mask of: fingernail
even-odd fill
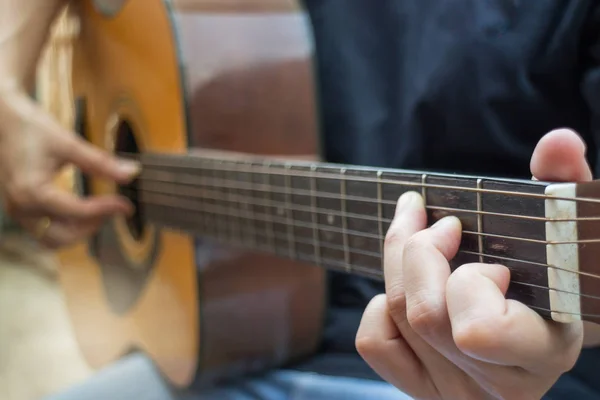
[[[444,217],[436,222],[431,226],[431,229],[448,229],[452,227],[452,226],[456,226],[461,227],[461,223],[459,219],[457,217],[453,216],[446,216],[448,217]]]
[[[422,206],[422,197],[416,192],[412,191],[408,191],[401,195],[399,199],[396,212],[420,206]]]
[[[132,177],[138,175],[141,171],[141,165],[139,162],[127,160],[124,160],[120,161],[119,166],[120,171]]]

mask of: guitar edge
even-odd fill
[[[80,33],[73,47],[73,91],[78,103],[78,130],[91,142],[110,151],[139,152],[185,152],[194,147],[295,158],[320,157],[312,60],[312,43],[304,12],[294,1],[278,0],[237,1],[185,0],[167,2],[159,0],[87,0],[72,10],[80,22]],[[326,283],[323,269],[219,244],[205,238],[164,230],[143,221],[143,207],[135,217],[112,219],[92,240],[59,252],[59,274],[77,340],[85,357],[93,367],[101,367],[137,349],[147,353],[169,381],[178,386],[188,386],[195,380],[208,383],[279,365],[311,353],[319,343],[325,317]],[[135,186],[120,189],[111,183],[72,175],[72,189],[86,194],[127,193],[135,203]]]

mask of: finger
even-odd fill
[[[64,136],[65,140],[56,149],[60,157],[72,163],[81,169],[85,173],[115,181],[119,183],[127,183],[137,176],[140,172],[142,166],[137,162],[132,160],[120,159],[105,151],[98,148],[74,135]]]
[[[104,218],[92,219],[84,222],[76,223],[70,221],[58,220],[50,220],[50,224],[46,230],[39,235],[37,231],[40,219],[29,218],[24,220],[22,224],[25,229],[43,246],[49,249],[55,249],[76,243],[86,239],[98,230],[104,221]]]
[[[427,218],[422,198],[417,192],[409,192],[400,197],[394,218],[386,237],[384,253],[384,264],[388,310],[391,318],[407,343],[420,360],[425,369],[440,388],[451,393],[460,388],[474,389],[469,385],[456,385],[452,382],[467,381],[466,375],[452,363],[451,358],[447,357],[448,351],[441,351],[433,347],[413,330],[407,320],[407,309],[405,289],[409,288],[410,283],[405,282],[403,276],[403,269],[405,246],[415,234],[426,228]],[[446,316],[446,341],[449,347],[454,347],[453,354],[460,353],[455,347],[451,337],[448,318]],[[467,363],[463,362],[461,367],[466,370]],[[458,398],[471,398],[461,394]],[[442,345],[440,350],[444,350]]]
[[[560,182],[587,181],[592,180],[592,172],[585,158],[586,150],[586,146],[580,136],[572,130],[564,129],[559,129],[546,134],[538,143],[533,153],[530,164],[531,171],[534,177],[540,180]]]
[[[386,296],[380,295],[373,298],[365,310],[356,337],[356,347],[358,352],[374,371],[386,381],[407,393],[418,398],[432,398],[432,394],[436,393],[435,386],[420,361],[401,335],[389,314]]]
[[[406,339],[412,345],[418,345],[420,350],[416,350],[422,358],[427,357],[423,362],[431,370],[439,364],[448,360],[473,377],[481,377],[488,369],[458,350],[453,340],[450,321],[446,303],[446,285],[451,272],[449,262],[456,254],[460,245],[461,237],[461,224],[459,219],[455,217],[445,217],[434,224],[431,228],[421,231],[409,239],[405,247],[402,260],[402,264],[406,301],[406,322],[419,338],[432,348],[435,353],[444,356],[437,359],[428,355],[428,351],[409,335]]]
[[[458,348],[469,356],[489,363],[519,367],[537,374],[554,373],[557,369],[564,372],[572,367],[578,356],[582,340],[582,331],[581,324],[559,324],[546,321],[530,308],[519,302],[505,299],[505,294],[509,284],[510,272],[506,267],[496,265],[475,263],[461,266],[450,277],[447,284],[447,302],[454,340]]]
[[[399,198],[394,217],[386,234],[384,248],[384,271],[386,291],[391,309],[390,310],[393,318],[397,324],[404,319],[406,309],[405,305],[404,286],[402,276],[402,255],[405,243],[415,233],[427,227],[427,217],[422,197],[417,192],[406,192]]]
[[[445,217],[437,222],[430,228],[422,231],[412,237],[406,244],[402,260],[403,275],[406,295],[407,318],[412,328],[422,336],[439,345],[446,343],[450,336],[450,327],[446,304],[446,284],[451,272],[448,260],[452,259],[457,253],[461,238],[461,223],[457,217]]]
[[[15,197],[8,197],[9,207],[11,214],[15,219],[45,216],[49,216],[55,219],[91,219],[119,214],[130,215],[133,211],[133,206],[129,200],[121,196],[114,195],[110,195],[82,198],[70,192],[64,191],[53,185],[50,184],[38,189],[36,192],[30,192],[25,195],[21,194]]]

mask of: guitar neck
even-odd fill
[[[382,255],[386,233],[393,218],[398,198],[407,191],[418,191],[425,200],[429,225],[447,215],[457,216],[462,221],[463,231],[459,252],[451,262],[451,269],[468,262],[500,263],[511,269],[511,285],[506,297],[521,301],[545,316],[560,315],[554,319],[571,320],[581,315],[581,307],[571,304],[585,297],[573,291],[574,282],[598,290],[596,276],[582,274],[574,257],[564,257],[571,250],[557,244],[558,252],[547,252],[549,239],[565,241],[565,229],[552,229],[554,218],[548,211],[564,216],[569,209],[576,218],[574,184],[569,186],[565,197],[547,195],[550,184],[537,181],[505,179],[297,161],[229,157],[208,152],[191,155],[143,154],[142,161],[144,168],[137,184],[145,218],[155,224],[181,230],[218,241],[294,259],[327,268],[383,280]],[[593,316],[600,314],[600,300],[593,298]],[[552,301],[553,289],[559,293]],[[567,218],[561,224],[574,220]]]
[[[240,160],[202,156],[145,155],[141,186],[147,217],[157,222],[246,247],[317,264],[324,267],[381,277],[381,257],[384,238],[393,217],[398,197],[406,191],[418,191],[424,197],[430,224],[447,215],[456,215],[462,220],[464,229],[461,250],[464,254],[476,253],[478,259],[494,254],[500,255],[517,230],[529,240],[545,240],[544,217],[544,182],[505,180],[319,163],[270,160]],[[524,242],[514,243],[518,248]]]

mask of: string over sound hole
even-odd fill
[[[138,185],[138,178],[127,184],[117,186],[118,193],[129,199],[132,203],[135,209],[133,215],[127,218],[126,221],[129,232],[134,240],[141,240],[145,233],[146,229],[143,212],[143,206],[140,200],[140,195]],[[133,158],[138,156],[140,152],[131,124],[125,120],[120,122],[119,126],[116,133],[115,148],[116,153],[126,157],[129,156]]]

